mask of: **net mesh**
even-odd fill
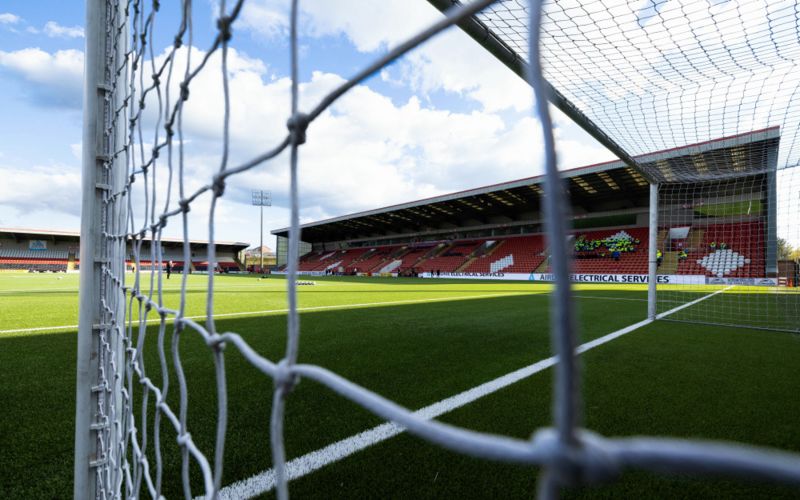
[[[738,176],[710,177],[690,183],[665,182],[659,185],[658,267],[661,274],[678,275],[674,283],[660,285],[657,296],[658,312],[667,311],[702,294],[712,293],[712,297],[697,306],[683,309],[669,316],[669,320],[800,332],[800,295],[796,286],[797,274],[796,256],[792,256],[791,243],[798,238],[798,226],[792,215],[800,210],[797,195],[800,182],[792,169],[781,171],[760,168],[753,173],[743,169]],[[697,157],[702,167],[716,160],[731,165],[731,152],[745,165],[749,162],[774,162],[777,155],[777,139],[771,139],[764,142],[775,144],[736,148],[731,151],[711,151]]]
[[[799,150],[796,142],[799,106],[795,97],[800,81],[795,70],[800,53],[797,4],[792,1],[762,1],[616,0],[590,1],[569,0],[544,3],[542,37],[543,70],[546,79],[632,156],[740,134],[780,125],[782,137],[780,166],[797,166]],[[501,0],[478,14],[478,18],[520,56],[527,61],[527,20],[529,4],[522,0]]]
[[[758,43],[745,35],[737,49],[723,44],[712,50],[703,39],[742,27],[749,34],[747,6],[734,8],[735,16],[697,27],[670,29],[668,2],[652,3],[649,19],[626,3],[607,8],[597,3],[550,2],[540,12],[538,3],[480,0],[456,8],[438,22],[389,51],[325,96],[308,114],[297,111],[297,2],[292,2],[292,95],[287,134],[273,148],[238,163],[231,162],[229,69],[227,65],[233,26],[244,2],[218,2],[217,33],[204,52],[193,47],[192,1],[184,0],[171,49],[158,56],[153,48],[159,2],[105,0],[89,3],[98,15],[97,26],[87,26],[87,44],[97,44],[99,70],[97,81],[87,81],[87,97],[97,95],[97,112],[86,119],[97,122],[94,192],[98,193],[92,232],[81,237],[95,243],[90,260],[83,258],[82,271],[97,286],[97,294],[81,293],[91,312],[92,363],[90,449],[93,459],[76,465],[76,479],[88,471],[87,489],[75,495],[102,498],[161,496],[166,482],[164,455],[161,427],[173,428],[180,451],[180,485],[185,495],[216,496],[222,486],[228,412],[224,352],[237,351],[252,367],[274,380],[270,438],[278,498],[288,497],[283,438],[284,408],[290,392],[300,377],[311,379],[422,438],[452,450],[482,458],[543,466],[540,495],[552,498],[562,486],[615,476],[626,466],[660,471],[721,473],[800,484],[800,458],[779,452],[722,444],[651,438],[606,439],[579,427],[580,400],[567,263],[555,256],[553,266],[557,279],[552,330],[554,350],[562,359],[557,368],[553,428],[540,429],[531,441],[485,434],[425,419],[319,366],[297,364],[300,329],[295,296],[299,240],[298,149],[305,141],[305,128],[349,89],[437,33],[495,4],[478,16],[525,57],[532,55],[530,82],[537,92],[539,117],[545,125],[550,124],[539,67],[538,38],[527,39],[527,25],[540,32],[545,75],[630,153],[641,153],[752,130],[779,118],[782,139],[794,136],[794,108],[786,94],[797,51],[797,12],[765,5],[770,36]],[[188,213],[204,195],[209,201],[204,214],[208,228],[208,270],[216,268],[215,225],[218,202],[224,196],[227,178],[269,163],[288,151],[291,176],[291,227],[288,248],[288,329],[285,356],[277,362],[256,353],[238,333],[216,331],[213,272],[208,273],[203,324],[186,314],[188,265],[183,266],[179,304],[171,308],[165,303],[162,234],[168,223],[182,227],[184,263],[192,261]],[[199,187],[184,175],[188,148],[183,123],[186,102],[199,75],[214,72],[220,78],[223,119],[217,131],[220,142],[219,161],[212,175]],[[213,359],[217,402],[211,439],[193,435],[187,419],[190,396],[180,345],[182,335],[200,336]],[[662,206],[677,217],[678,207],[701,196],[736,205],[768,199],[769,171],[754,176],[702,185],[689,194],[664,182]],[[546,127],[550,241],[566,241],[563,190],[559,188],[551,126]],[[792,142],[781,148],[781,168],[794,166]],[[146,364],[143,352],[147,344],[156,343],[158,364]],[[741,89],[731,81],[744,64],[749,84]],[[709,104],[702,96],[714,96],[727,95],[722,104]],[[697,11],[676,2],[685,18]],[[126,257],[132,261],[133,276],[126,275]],[[756,214],[751,222],[764,225],[763,217]]]
[[[541,46],[544,76],[574,106],[626,153],[651,182],[659,184],[658,248],[661,255],[658,274],[676,276],[670,285],[661,285],[657,297],[659,312],[667,311],[703,292],[721,291],[701,307],[687,308],[668,319],[797,331],[800,300],[794,287],[767,287],[767,284],[793,284],[797,279],[795,248],[800,247],[800,227],[795,216],[800,210],[799,128],[800,48],[798,7],[795,1],[757,1],[619,0],[587,1],[570,0],[544,3]],[[480,22],[521,58],[528,58],[527,17],[530,5],[524,0],[501,0],[476,15]],[[689,233],[682,238],[674,237],[688,228]]]

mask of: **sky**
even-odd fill
[[[542,173],[541,134],[529,87],[460,30],[450,29],[355,88],[309,126],[307,143],[300,148],[301,222],[308,222]],[[0,9],[0,175],[0,226],[78,231],[80,224],[80,193],[84,20],[84,2],[3,0]],[[334,2],[300,2],[300,110],[310,110],[329,91],[395,45],[442,16],[424,0],[338,0]],[[273,148],[285,134],[289,108],[288,0],[257,0],[248,2],[234,27],[228,63],[231,93],[231,165]],[[288,226],[289,160],[283,156],[230,179],[215,219],[215,239],[258,243],[258,208],[251,206],[251,189],[271,190],[274,204],[264,211],[264,232]],[[219,56],[214,55],[202,75],[193,83],[185,111],[186,183],[189,188],[205,184],[218,167],[221,155],[221,85]],[[566,169],[614,159],[613,155],[560,113],[554,111],[559,167]],[[216,2],[200,0],[194,3],[193,62],[208,48],[215,33]],[[163,2],[155,24],[154,48],[157,62],[163,60],[181,21],[174,2]],[[207,238],[209,196],[198,198],[191,213],[191,238]],[[179,236],[178,221],[167,226],[164,235]],[[176,64],[185,61],[186,49],[176,54]],[[152,104],[145,122],[153,124]],[[163,167],[156,177],[166,185]],[[274,247],[271,235],[264,242]]]

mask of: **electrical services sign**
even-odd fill
[[[472,272],[443,272],[439,274],[424,273],[424,277],[429,278],[466,279],[507,280],[543,282],[553,282],[555,278],[552,273],[519,273],[489,272],[484,273]],[[646,284],[649,280],[647,274],[596,274],[576,273],[571,275],[571,281],[579,283],[595,283]],[[658,275],[657,279],[659,284],[693,284],[702,285],[706,283],[705,276],[699,275]]]
[[[581,283],[609,283],[632,284],[645,284],[649,282],[649,276],[645,274],[596,274],[576,273],[571,275],[571,281]],[[657,283],[662,284],[676,284],[687,285],[691,284],[698,285],[706,283],[704,275],[657,275]],[[551,282],[555,280],[555,275],[548,273],[530,273],[529,281],[536,281]]]

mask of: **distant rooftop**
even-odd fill
[[[38,237],[48,237],[71,240],[69,239],[79,240],[81,234],[77,231],[57,230],[28,228],[0,228],[0,235],[5,234],[15,238],[22,239],[33,236]],[[229,241],[216,241],[216,245],[224,246],[249,247],[250,243]],[[161,237],[161,242],[179,244],[184,240],[180,238]],[[199,245],[208,245],[208,240],[189,240],[190,244]],[[149,238],[144,239],[149,241]]]

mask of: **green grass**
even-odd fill
[[[780,287],[748,286],[737,285],[722,293],[718,293],[703,301],[670,315],[671,320],[709,323],[732,326],[747,326],[752,328],[784,330],[800,334],[800,290]],[[665,288],[659,292],[658,312],[664,312],[708,294],[720,290],[719,286]]]
[[[760,200],[744,200],[735,202],[712,204],[692,208],[696,214],[718,217],[737,215],[756,215],[761,213],[762,209],[762,204]]]
[[[411,409],[423,407],[549,356],[547,285],[530,283],[335,278],[315,278],[316,287],[300,287],[301,331],[300,362],[319,364]],[[800,429],[796,424],[800,401],[796,396],[800,373],[800,337],[791,334],[665,322],[652,324],[583,355],[585,426],[608,436],[661,435],[733,440],[800,451]],[[71,328],[0,334],[0,397],[5,406],[0,422],[0,498],[62,498],[71,496],[76,332]],[[331,498],[532,497],[537,470],[462,457],[403,434],[289,484],[295,498]],[[229,402],[229,420],[223,485],[248,477],[271,467],[268,428],[272,381],[251,366],[230,346],[225,355]],[[217,330],[239,332],[257,352],[272,360],[280,359],[285,348],[285,280],[239,276],[217,278],[215,313],[242,315],[216,319]],[[380,419],[311,381],[302,381],[289,397],[286,416],[286,453],[290,459],[380,424]],[[77,324],[77,276],[0,274],[0,331]],[[551,374],[548,370],[441,417],[445,421],[484,431],[524,437],[550,422]],[[773,498],[798,496],[798,490],[734,480],[670,478],[628,471],[618,481],[595,489],[575,489],[567,494],[576,497],[642,498],[707,497]],[[642,286],[578,285],[576,291],[582,343],[644,319],[646,290]],[[196,334],[185,332],[180,339],[181,359],[189,381],[189,428],[197,444],[211,458],[216,417],[215,381],[212,356]],[[164,455],[164,492],[168,498],[183,496],[179,485],[180,460],[172,428],[162,421],[162,447]],[[144,341],[146,374],[161,385],[156,326],[152,325]],[[188,284],[187,315],[204,314],[206,276],[191,276]],[[179,304],[178,281],[173,275],[164,299],[169,307]],[[177,409],[176,379],[170,365],[168,403]],[[197,469],[193,466],[194,494],[200,494]],[[149,398],[148,428],[152,430],[153,398]],[[167,354],[173,330],[167,327]],[[152,433],[148,451],[152,464]]]

